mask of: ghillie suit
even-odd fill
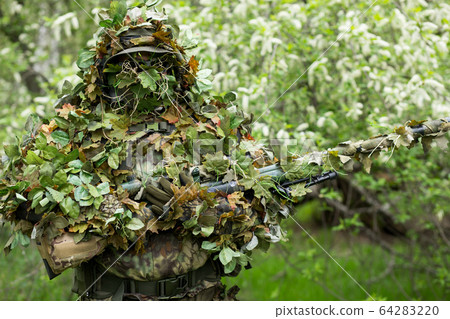
[[[235,275],[248,264],[252,251],[257,248],[267,250],[269,245],[285,238],[279,222],[288,215],[288,198],[277,191],[277,180],[268,175],[259,175],[260,169],[278,163],[273,153],[255,141],[250,134],[251,117],[244,114],[234,103],[236,97],[234,93],[211,97],[210,70],[202,69],[194,56],[187,58],[185,50],[175,39],[175,27],[165,24],[165,15],[145,6],[127,11],[124,2],[113,1],[109,19],[102,21],[103,28],[95,48],[81,50],[78,62],[83,82],[73,88],[65,84],[65,94],[57,103],[54,117],[42,121],[32,117],[27,126],[29,133],[15,144],[7,146],[0,189],[1,200],[0,213],[3,218],[15,224],[14,232],[5,250],[29,243],[29,238],[35,239],[50,275],[54,276],[71,267],[77,268],[74,291],[87,300],[232,300],[237,292],[236,287],[226,291],[220,280],[223,275]],[[348,167],[353,159],[360,160],[367,166],[371,155],[389,147],[410,146],[414,142],[408,126],[385,139],[368,151],[359,145],[352,151],[353,144],[341,145],[341,149],[312,153],[300,158],[289,158],[279,164],[284,180],[294,180],[327,170]],[[239,187],[232,192],[209,191],[204,182],[235,182]],[[290,188],[290,197],[301,197],[309,191],[305,182]],[[439,127],[439,134],[449,129]]]

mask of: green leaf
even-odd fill
[[[54,200],[58,203],[60,203],[64,198],[64,194],[51,188],[52,187],[46,187],[46,189],[51,195]]]
[[[305,183],[300,183],[302,184],[297,184],[292,186],[291,189],[291,193],[290,191],[291,196],[296,197],[300,197],[305,195],[308,193],[312,192],[311,190],[305,187]]]
[[[128,31],[130,28],[130,26],[124,26],[122,27],[117,31],[115,35],[118,36],[122,33]]]
[[[116,84],[119,89],[130,86],[132,84],[136,83],[137,80],[136,77],[131,74],[124,71],[123,71],[116,76],[117,81]]]
[[[216,106],[214,105],[209,104],[204,106],[201,109],[201,114],[209,118],[211,118],[216,115],[218,111]]]
[[[243,186],[246,190],[251,189],[256,182],[253,178],[244,178],[239,180],[239,184]]]
[[[74,196],[76,201],[87,200],[91,198],[91,194],[90,196],[88,189],[87,191],[83,186],[80,186],[76,188],[74,192]]]
[[[25,159],[28,164],[30,165],[34,164],[36,165],[40,165],[44,163],[44,160],[37,155],[37,154],[30,150],[27,153],[26,159]]]
[[[60,143],[62,147],[66,146],[70,141],[69,135],[66,132],[62,131],[55,131],[51,133],[51,136],[55,142]]]
[[[90,184],[90,183],[92,180],[94,176],[90,173],[82,170],[80,173],[80,178],[82,182],[82,183],[86,184]]]
[[[188,220],[184,222],[183,223],[184,228],[189,229],[197,225],[198,224],[198,220],[197,216],[195,216],[193,217]]]
[[[117,217],[113,216],[109,218],[105,221],[105,227],[110,223],[116,221]]]
[[[101,195],[105,195],[110,193],[110,186],[108,182],[103,182],[105,183],[102,183],[97,186],[97,190]]]
[[[101,196],[99,192],[98,192],[96,187],[90,184],[87,184],[88,190],[91,195],[95,198]]]
[[[236,170],[241,174],[243,173],[239,170],[241,169],[245,172],[249,172],[247,168],[249,168],[253,161],[252,158],[246,155],[246,149],[241,149],[233,151],[231,158],[233,162],[234,162],[241,168]]]
[[[224,154],[220,151],[214,154],[215,155],[209,154],[205,155],[205,160],[203,163],[204,166],[207,171],[215,173],[219,175],[225,174],[228,169],[230,163],[228,159],[224,158]]]
[[[114,169],[118,169],[119,165],[119,155],[116,153],[110,153],[108,159],[108,164],[110,167]]]
[[[17,234],[18,236],[19,234],[18,239],[19,243],[24,247],[27,247],[30,243],[30,239],[29,237],[24,235],[20,230]]]
[[[32,196],[32,203],[31,207],[32,209],[36,208],[40,201],[41,201],[44,194],[44,191],[41,190],[36,193],[37,194],[32,195],[30,191],[29,197],[30,196]]]
[[[228,264],[224,265],[224,273],[226,274],[230,273],[235,269],[236,265],[236,259],[232,259]]]
[[[103,196],[100,196],[95,198],[93,203],[95,208],[98,209],[99,209],[101,205],[104,200]]]
[[[63,213],[68,216],[74,219],[78,217],[80,212],[80,209],[77,203],[69,197],[67,197],[62,200],[59,205]]]
[[[110,19],[106,19],[108,20],[104,20],[100,21],[99,26],[105,28],[111,28],[113,25],[113,21]],[[77,63],[78,65],[78,62]]]
[[[230,129],[234,129],[238,127],[239,127],[239,126],[244,120],[244,118],[242,117],[237,116],[233,116],[231,119],[230,125]]]
[[[50,176],[44,175],[39,178],[39,182],[42,187],[53,187],[55,184],[53,180]]]
[[[53,179],[54,183],[59,186],[66,183],[67,181],[67,175],[63,170],[60,170],[54,175]]]
[[[225,265],[229,263],[233,258],[234,252],[231,248],[227,247],[224,247],[219,254],[219,259],[223,265]]]
[[[102,159],[103,158],[105,158],[106,151],[103,151],[93,157],[91,160],[92,162],[96,162]]]
[[[79,169],[83,166],[83,162],[80,160],[76,160],[69,162],[68,166],[72,168]]]
[[[73,87],[72,83],[70,81],[66,80],[65,80],[63,84],[61,92],[63,95],[70,94],[72,93]]]
[[[265,176],[256,181],[252,188],[254,192],[255,197],[259,198],[264,197],[270,198],[272,195],[270,189],[275,187],[274,183],[269,176]]]
[[[43,157],[48,160],[53,160],[60,155],[61,155],[56,147],[47,145],[43,151]]]
[[[175,141],[173,144],[173,154],[178,156],[182,156],[186,154],[185,148],[184,147],[179,141]]]
[[[213,86],[211,81],[207,79],[198,79],[196,82],[198,88],[200,92],[206,92],[211,90]]]
[[[141,83],[144,88],[148,88],[152,91],[156,91],[157,87],[157,82],[160,78],[160,76],[157,70],[155,69],[150,69],[148,70],[140,73],[138,77],[141,81]]]
[[[41,120],[37,114],[31,114],[27,119],[26,123],[25,124],[25,130],[30,133],[33,134],[34,134],[35,129],[37,129],[37,125],[39,125],[41,124]]]
[[[87,234],[88,233],[85,232],[81,233],[76,233],[73,238],[75,243],[76,244],[82,241]]]
[[[18,145],[4,145],[5,152],[7,156],[11,159],[12,159],[15,157],[19,157],[21,156],[20,151]]]
[[[201,232],[202,236],[207,237],[208,237],[212,234],[214,230],[214,226],[209,226],[207,227],[201,227]]]
[[[84,135],[84,133],[82,132],[78,132],[78,133],[75,138],[74,140],[77,144],[78,143],[82,142]],[[77,151],[76,149],[75,151]]]
[[[51,201],[47,198],[42,199],[40,202],[39,200],[39,204],[43,207],[44,207]]]
[[[212,73],[212,70],[210,69],[204,69],[197,72],[197,79],[205,79],[209,77]]]
[[[215,242],[203,241],[202,244],[201,248],[208,251],[212,250],[217,248],[217,244]]]
[[[79,205],[82,207],[88,207],[93,205],[95,199],[93,198],[95,197],[90,196],[90,198],[86,200],[81,200],[79,201]]]
[[[61,117],[55,117],[54,119],[59,128],[63,129],[64,130],[68,129],[70,125],[70,122],[67,120]]]
[[[127,5],[125,0],[121,0],[117,1],[112,1],[110,7],[109,13],[113,18],[113,25],[122,23],[122,22],[125,17],[127,13]]]
[[[41,165],[39,170],[40,176],[47,176],[52,177],[55,170],[55,169],[54,165],[50,162],[46,162]]]
[[[77,149],[75,150],[74,150],[67,155],[65,159],[65,163],[68,163],[77,159],[78,159],[79,155],[79,150]]]
[[[163,1],[161,0],[150,0],[146,2],[146,6],[148,7],[152,7],[158,5]]]
[[[191,143],[196,139],[198,138],[198,132],[194,127],[190,126],[187,130],[186,132],[186,136],[187,140],[191,141]]]
[[[24,202],[28,200],[25,198],[25,197],[18,193],[14,194],[16,195],[16,197],[19,201],[20,202]]]
[[[73,185],[78,186],[82,185],[81,179],[78,176],[74,175],[70,174],[72,175],[69,175],[67,182]]]
[[[40,133],[38,137],[37,137],[35,142],[36,148],[40,150],[44,150],[47,145],[47,140],[46,136],[42,133]]]
[[[81,50],[80,49],[78,59],[76,63],[77,65],[80,69],[87,68],[94,64],[94,58],[96,54],[96,52],[94,51],[90,51],[90,49],[85,48]]]
[[[138,230],[144,227],[144,223],[139,219],[137,218],[132,218],[127,224],[125,227],[131,230]]]
[[[66,218],[65,218],[62,216],[53,216],[53,218],[51,220],[52,224],[57,228],[59,229],[63,229],[69,225],[69,223]]]
[[[64,183],[58,187],[58,191],[66,195],[70,194],[73,190],[74,189],[74,185],[68,183]]]
[[[224,102],[227,103],[236,101],[237,97],[237,94],[235,92],[231,91],[232,92],[228,92],[224,97]]]
[[[101,122],[94,121],[90,121],[88,125],[88,131],[94,131],[103,127],[103,126]]]
[[[310,168],[308,169],[307,165],[303,164],[301,161],[293,160],[286,163],[281,162],[281,166],[283,170],[285,173],[285,178],[288,180],[300,179],[306,176],[310,170]]]

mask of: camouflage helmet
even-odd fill
[[[95,48],[86,49],[81,52],[78,64],[83,72],[83,78],[85,85],[85,94],[91,102],[99,99],[108,103],[112,110],[117,110],[129,108],[152,109],[158,108],[161,95],[156,91],[165,91],[158,83],[161,79],[174,90],[181,91],[186,90],[193,82],[194,74],[189,75],[189,67],[185,57],[184,48],[177,44],[176,35],[176,27],[164,23],[168,16],[153,9],[142,5],[120,13],[116,11],[109,10],[109,15],[115,17],[103,20],[101,24],[102,28]]]

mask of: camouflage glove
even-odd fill
[[[152,212],[159,216],[169,211],[170,209],[170,201],[173,197],[174,194],[170,184],[172,184],[167,178],[161,177],[158,181],[158,187],[150,184],[146,186],[144,193],[144,198],[148,201],[151,208]],[[183,186],[193,183],[193,179],[182,171],[179,175],[182,187]]]

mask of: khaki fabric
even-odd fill
[[[38,250],[42,258],[45,259],[52,270],[55,274],[59,274],[69,268],[78,267],[83,262],[90,260],[95,256],[103,252],[106,246],[106,242],[103,238],[96,236],[92,236],[90,240],[77,243],[74,240],[75,233],[65,233],[55,238],[49,243],[45,236],[36,241]]]

